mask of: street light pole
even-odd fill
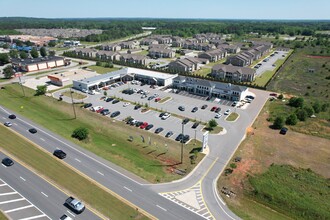
[[[70,87],[70,93],[72,104],[74,115],[75,120],[76,118],[76,113],[75,109],[74,104],[72,93],[73,93]]]
[[[184,123],[182,123],[182,135],[183,135],[181,139],[181,164],[183,164],[183,145],[184,131]]]
[[[22,83],[20,75],[19,76],[19,83],[21,87],[23,94],[24,98],[25,97],[25,93]]]
[[[196,145],[196,134],[197,130],[195,128],[195,141],[194,145]]]

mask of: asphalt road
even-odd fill
[[[96,181],[129,201],[138,207],[146,211],[159,219],[201,219],[201,217],[192,212],[173,203],[152,190],[148,185],[144,185],[146,182],[113,164],[89,152],[42,127],[30,121],[15,113],[17,118],[13,120],[8,119],[9,111],[1,107],[0,108],[0,117],[2,124],[6,121],[11,121],[14,125],[8,129],[14,130],[42,147],[51,153],[57,148],[64,150],[67,154],[67,156],[64,161]],[[28,129],[33,127],[39,131],[35,134],[28,133]]]
[[[0,166],[1,179],[7,184],[28,200],[41,211],[47,215],[43,217],[41,213],[37,213],[34,209],[18,210],[14,212],[8,213],[13,220],[18,219],[22,219],[28,217],[37,216],[41,217],[35,219],[45,219],[48,215],[48,219],[58,219],[64,214],[76,219],[96,220],[100,218],[86,208],[84,212],[78,215],[73,213],[73,212],[64,206],[64,202],[69,196],[50,184],[46,181],[30,171],[18,163],[14,161],[14,165],[10,167]],[[1,160],[7,156],[0,152],[0,156]],[[7,202],[3,200],[4,194],[0,195],[2,202]],[[8,200],[6,201],[14,201],[12,200]],[[7,205],[10,203],[6,203]]]

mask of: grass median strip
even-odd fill
[[[112,219],[148,219],[134,209],[102,189],[90,180],[80,175],[68,166],[61,162],[50,154],[45,152],[23,138],[19,136],[3,126],[0,126],[0,145],[2,149],[15,157],[49,180],[60,188],[73,194],[97,210],[104,215]],[[12,140],[15,140],[14,144]]]
[[[86,95],[75,92],[72,91],[72,98],[75,99],[83,99],[87,97]],[[71,96],[70,91],[66,91],[61,94],[67,97],[71,98]]]
[[[235,121],[238,117],[239,115],[236,113],[234,112],[230,114],[226,119],[228,121]]]
[[[0,220],[8,220],[8,219],[2,211],[0,209]]]

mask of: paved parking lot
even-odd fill
[[[12,219],[28,220],[32,219],[41,220],[51,219],[48,216],[35,206],[19,193],[9,185],[1,179],[0,180],[0,209],[7,215]]]
[[[264,62],[262,61],[258,63],[263,64],[257,69],[256,70],[256,76],[261,76],[264,72],[269,70],[271,71],[275,69],[277,67],[272,65],[279,59],[285,59],[288,53],[287,51],[276,51],[277,53],[276,55],[276,52],[274,56],[268,56],[269,60],[266,62]],[[284,55],[285,57],[282,56]]]

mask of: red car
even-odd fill
[[[105,109],[103,108],[101,108],[95,111],[98,113],[99,113],[103,110]]]
[[[211,108],[211,111],[214,111],[218,108],[215,106]]]
[[[155,102],[157,102],[161,100],[161,98],[159,97],[155,99]]]
[[[145,129],[148,125],[147,121],[146,123],[145,121],[140,127],[140,129]]]

